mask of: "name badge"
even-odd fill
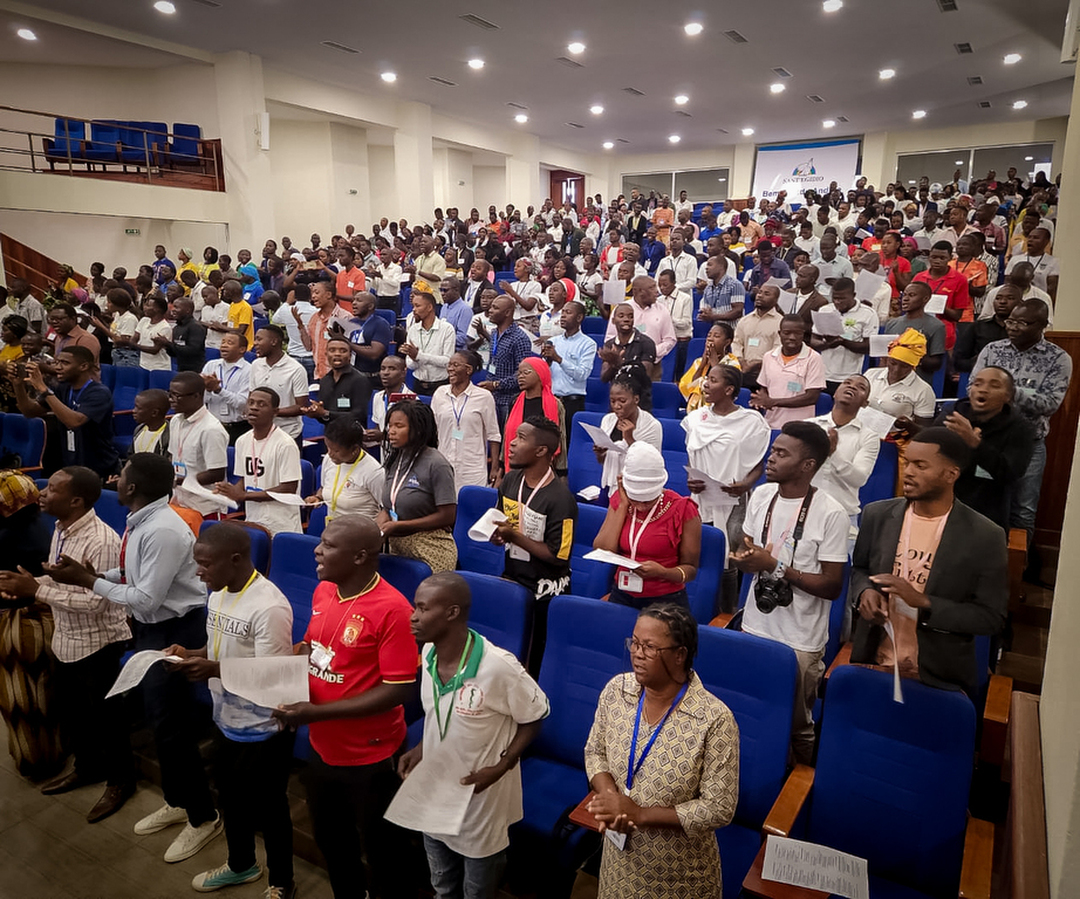
[[[347,284],[348,288],[353,289],[354,287],[354,282],[350,280]]]
[[[66,433],[66,447],[68,452],[75,452],[75,432],[69,429]]]
[[[803,385],[796,381],[789,381],[787,384],[787,388],[789,392],[793,395],[799,394],[803,392]]]
[[[454,440],[461,441],[464,439],[464,434],[462,428],[455,428],[452,432],[452,437]]]
[[[510,558],[520,561],[529,561],[532,555],[525,549],[514,544],[509,544],[508,549]]]
[[[760,339],[756,337],[752,337],[747,340],[748,346],[755,347],[759,346],[760,342]]]
[[[174,462],[173,465],[175,475],[177,478],[182,480],[186,478],[187,474],[187,468],[185,463],[181,462]]]
[[[640,593],[643,589],[643,579],[634,572],[624,570],[619,572],[618,579],[618,586],[620,590],[629,593]]]
[[[317,641],[313,641],[311,645],[311,651],[309,657],[310,664],[321,672],[325,672],[329,668],[335,653],[334,651],[325,647]]]
[[[339,397],[336,402],[339,409],[350,409],[350,399],[346,397]]]

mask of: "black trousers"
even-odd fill
[[[433,381],[423,381],[419,379],[414,379],[413,390],[420,396],[432,396],[438,388],[449,383],[448,379]]]
[[[586,396],[582,395],[568,395],[558,397],[563,404],[565,412],[565,417],[567,436],[568,441],[570,436],[573,417],[577,414],[585,411]]]
[[[335,899],[358,899],[369,889],[373,899],[413,899],[416,894],[416,879],[410,867],[407,837],[404,831],[384,820],[383,816],[400,783],[393,758],[369,765],[335,766],[327,764],[313,748],[301,778],[306,788],[315,841],[324,856]],[[361,859],[362,851],[372,878],[369,885]]]
[[[171,806],[185,809],[191,826],[198,826],[215,818],[216,814],[198,743],[201,721],[208,713],[198,705],[193,685],[182,674],[169,670],[166,665],[159,663],[152,666],[142,682],[145,713],[153,731],[160,766],[165,801]],[[153,624],[133,623],[135,650],[163,649],[175,643],[189,649],[198,649],[206,645],[206,610],[200,607],[181,617]]]
[[[55,691],[60,711],[59,719],[64,746],[75,755],[75,769],[80,776],[91,782],[106,780],[109,786],[123,785],[134,781],[134,763],[130,743],[128,722],[124,713],[122,695],[104,699],[120,671],[120,661],[127,644],[118,642],[109,644],[91,655],[73,662],[57,662],[55,673]]]
[[[228,847],[228,865],[235,872],[246,871],[256,864],[255,831],[261,831],[264,837],[269,885],[287,888],[293,883],[293,832],[287,794],[287,789],[295,732],[285,730],[262,742],[238,742],[229,739],[219,732],[215,740],[214,779],[217,785]]]

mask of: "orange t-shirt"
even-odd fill
[[[347,312],[352,313],[352,298],[355,293],[366,290],[366,279],[363,270],[355,266],[351,270],[341,271],[336,275],[336,294],[339,305],[345,308]]]

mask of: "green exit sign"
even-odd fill
[[[125,230],[125,235],[137,235],[141,234],[140,229],[130,228]]]

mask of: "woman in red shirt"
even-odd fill
[[[619,567],[609,597],[611,602],[642,609],[656,601],[674,602],[689,607],[685,585],[696,577],[700,556],[702,522],[695,501],[664,487],[667,477],[664,460],[659,450],[647,443],[635,441],[627,451],[618,491],[612,495],[606,518],[594,541],[594,548],[608,550],[640,563],[636,568]]]
[[[880,250],[881,269],[886,275],[892,291],[891,317],[896,317],[902,314],[899,305],[899,298],[908,284],[912,279],[911,266],[910,262],[899,254],[902,237],[898,232],[890,231],[883,236]]]

